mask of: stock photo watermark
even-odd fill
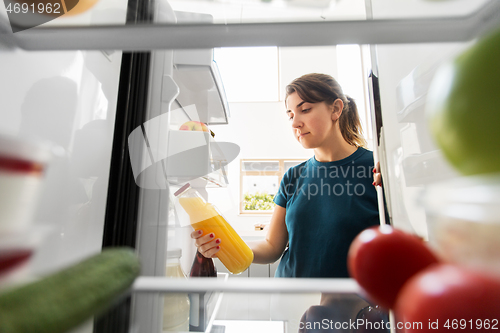
[[[366,192],[366,185],[359,183],[352,183],[348,180],[344,183],[339,183],[332,185],[328,183],[321,179],[319,185],[314,183],[310,183],[306,185],[299,186],[296,191],[294,184],[289,184],[285,185],[285,195],[291,195],[295,193],[299,193],[304,196],[306,196],[309,201],[312,197],[319,196],[345,196],[343,195],[352,196],[363,196]]]
[[[195,105],[191,105],[180,109],[175,109],[149,120],[132,131],[128,138],[129,155],[135,182],[139,187],[147,189],[166,189],[169,183],[184,183],[193,179],[205,177],[211,173],[221,170],[222,174],[225,167],[237,157],[240,151],[240,147],[236,143],[215,141],[212,132],[199,119]]]
[[[286,185],[284,190],[286,195],[291,195],[295,193],[299,193],[304,196],[309,200],[313,197],[318,196],[363,196],[366,192],[368,182],[362,180],[368,180],[372,181],[373,167],[352,165],[329,166],[331,167],[321,166],[311,168],[301,167],[294,168],[290,174],[294,178],[308,179],[310,181],[305,184],[297,183],[290,183]]]
[[[199,121],[198,113],[194,104],[180,109],[175,109],[149,120],[131,132],[128,138],[130,160],[136,184],[141,188],[152,189],[164,189],[168,187],[168,183],[184,183],[190,180],[202,177],[224,168],[237,157],[241,149],[236,143],[215,141],[212,133],[205,124]],[[330,166],[317,166],[307,169],[302,163],[288,171],[288,176],[307,181],[287,184],[284,189],[286,195],[297,193],[310,199],[316,196],[362,196],[366,193],[368,184],[372,183],[373,167],[353,164],[349,164]],[[270,165],[263,168],[258,161],[254,166],[250,165],[248,171],[258,170],[257,174],[264,174],[268,171],[277,171]]]
[[[416,322],[404,321],[399,321],[392,323],[384,320],[374,321],[358,318],[358,319],[340,322],[325,318],[320,321],[301,321],[299,324],[299,330],[314,330],[318,331],[323,330],[327,331],[340,330],[352,330],[356,331],[363,330],[385,330],[389,331],[394,328],[400,330],[444,330],[472,330],[476,329],[491,330],[499,330],[499,319],[479,319],[473,320],[459,319],[448,319],[444,321],[439,319],[433,320],[430,319],[426,322],[414,321]]]
[[[8,16],[11,28],[14,33],[32,28],[48,22],[68,13],[76,13],[75,8],[80,0],[4,0],[5,9]],[[87,0],[81,0],[83,1],[90,2]]]

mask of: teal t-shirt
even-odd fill
[[[373,172],[374,164],[372,152],[360,147],[350,156],[342,160],[331,162],[318,162],[314,157],[288,170],[283,177],[279,190],[274,199],[276,204],[286,208],[286,225],[289,237],[288,247],[285,251],[275,274],[276,277],[349,277],[347,269],[347,255],[351,241],[365,228],[379,224],[379,218],[376,189],[373,185]]]

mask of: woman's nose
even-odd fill
[[[292,120],[292,128],[297,128],[301,127],[302,123],[299,118],[300,117],[294,116],[294,118]]]

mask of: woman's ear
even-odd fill
[[[339,98],[337,99],[336,99],[332,105],[332,120],[336,121],[337,120],[339,119],[342,113],[344,105],[343,101]]]

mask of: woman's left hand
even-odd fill
[[[377,163],[374,169],[373,168],[374,176],[374,180],[373,185],[376,186],[382,186],[382,178],[380,170],[380,164],[378,161]]]

